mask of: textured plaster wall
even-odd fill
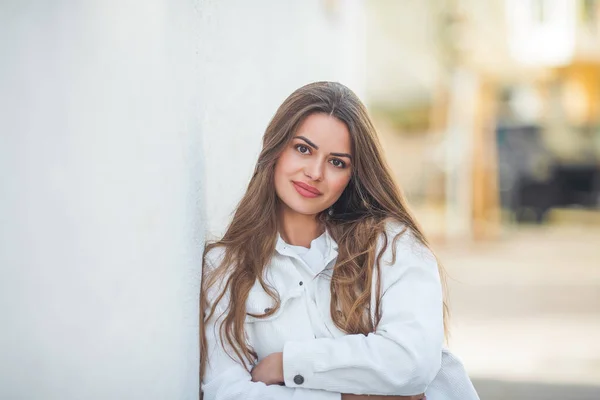
[[[97,0],[79,4],[71,1],[7,1],[0,4],[0,357],[0,399],[192,399],[198,396],[197,301],[202,244],[206,230],[219,233],[246,185],[258,153],[261,134],[279,103],[295,88],[312,80],[331,79],[343,81],[361,93],[362,17],[360,1],[337,2],[325,1],[198,1],[130,0],[109,2]]]

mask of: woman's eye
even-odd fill
[[[310,150],[307,146],[300,144],[298,145],[296,145],[296,149],[302,154],[310,154]]]
[[[346,164],[342,160],[338,159],[333,159],[329,162],[335,167],[340,168],[344,168]]]

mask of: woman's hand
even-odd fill
[[[277,353],[272,353],[263,359],[252,369],[251,373],[253,382],[262,382],[267,385],[280,384],[284,383],[283,366],[283,355],[282,351]]]

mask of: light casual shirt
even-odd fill
[[[227,294],[217,306],[216,315],[206,325],[209,354],[203,386],[205,400],[340,400],[341,393],[395,395],[413,395],[425,392],[428,400],[474,400],[478,397],[461,362],[444,347],[442,293],[437,263],[432,253],[407,230],[395,243],[396,257],[393,263],[391,244],[395,236],[402,231],[401,225],[389,223],[387,227],[388,245],[381,260],[381,319],[375,331],[367,335],[343,333],[332,321],[330,307],[331,274],[337,258],[337,245],[328,233],[315,243],[315,257],[304,259],[308,252],[286,243],[279,236],[274,254],[265,270],[265,280],[279,293],[281,304],[277,312],[265,318],[246,316],[245,327],[248,343],[261,359],[275,352],[283,352],[283,365],[285,386],[271,385],[251,381],[251,375],[236,358],[232,349],[227,345],[223,348],[219,332],[221,316],[229,301]],[[248,314],[264,314],[275,305],[257,281],[249,293],[245,308]],[[222,260],[223,248],[216,248],[207,254],[207,268],[213,268]],[[214,288],[207,294],[210,300],[220,288]],[[376,290],[372,289],[371,304],[375,302]],[[380,237],[378,249],[384,244]],[[375,268],[373,282],[378,278]]]
[[[328,247],[328,242],[325,232],[318,237],[311,241],[310,247],[308,248],[301,246],[292,245],[285,243],[279,235],[278,242],[282,240],[284,244],[298,255],[311,269],[316,275],[326,267],[324,262]]]

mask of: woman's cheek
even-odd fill
[[[336,196],[337,197],[341,196],[342,193],[346,187],[349,182],[350,179],[348,175],[345,175],[341,177],[334,183]]]

